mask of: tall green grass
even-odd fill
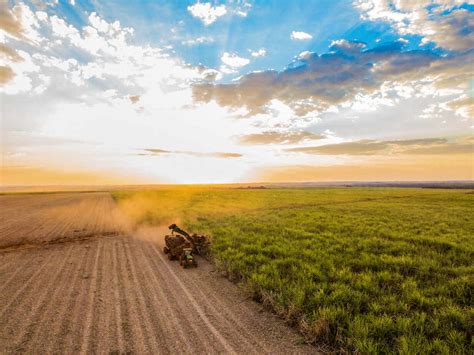
[[[301,331],[309,340],[333,350],[367,353],[473,353],[474,312],[473,308],[474,274],[474,195],[458,190],[388,189],[342,189],[218,190],[193,188],[144,192],[119,192],[113,193],[119,204],[137,223],[160,224],[178,220],[189,230],[209,233],[213,238],[214,263],[232,279],[239,282],[253,294],[255,299],[263,303]]]

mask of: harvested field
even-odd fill
[[[214,353],[218,352],[241,353],[315,353],[315,347],[302,345],[299,336],[275,317],[247,298],[240,289],[215,273],[211,265],[199,258],[199,269],[182,270],[177,263],[168,261],[162,253],[161,236],[165,231],[159,228],[141,229],[133,233],[120,215],[108,193],[66,194],[0,196],[1,211],[0,248],[0,353],[22,352],[35,353],[107,352],[164,353]]]
[[[0,218],[2,222],[0,228],[0,248],[21,246],[22,247],[41,244],[55,243],[86,238],[101,235],[115,235],[129,232],[130,228],[115,206],[110,194],[105,192],[96,193],[70,193],[19,195],[6,195],[0,196]]]

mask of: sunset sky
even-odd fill
[[[291,181],[467,180],[474,178],[474,5],[455,0],[424,1],[392,0],[246,1],[198,1],[58,0],[22,2],[0,0],[0,77],[2,185],[157,183],[213,183]]]

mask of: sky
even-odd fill
[[[1,185],[205,183],[333,181],[468,180],[474,179],[474,4],[455,0],[370,0],[266,1],[232,0],[224,1],[92,0],[0,1]]]

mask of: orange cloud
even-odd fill
[[[310,147],[302,147],[287,149],[288,152],[296,152],[310,154],[333,155],[389,155],[404,154],[423,155],[470,154],[474,153],[474,148],[473,144],[468,142],[465,138],[453,142],[449,142],[443,138],[427,138],[425,139],[397,140],[389,141],[363,140],[359,141],[334,144]]]
[[[4,44],[0,43],[0,54],[1,54],[7,58],[14,62],[19,62],[23,60],[23,58],[13,49],[9,47]]]
[[[301,142],[307,140],[317,140],[325,138],[324,135],[319,135],[309,132],[305,131],[297,132],[287,132],[268,131],[260,133],[245,135],[240,137],[240,142],[244,144],[256,145],[261,144],[293,144]]]
[[[236,158],[244,156],[240,153],[218,152],[203,152],[181,151],[173,151],[154,148],[153,149],[143,149],[148,153],[141,153],[138,155],[149,155],[153,156],[153,155],[157,156],[171,154],[181,154],[193,156],[198,157],[225,158]]]
[[[0,7],[0,28],[6,32],[17,38],[21,38],[23,36],[21,23],[18,20],[8,8],[5,4]]]
[[[129,96],[129,98],[132,103],[133,104],[137,103],[140,99],[140,95],[131,95],[133,96]]]
[[[4,84],[11,80],[15,75],[13,71],[10,67],[4,66],[0,66],[0,84]]]

